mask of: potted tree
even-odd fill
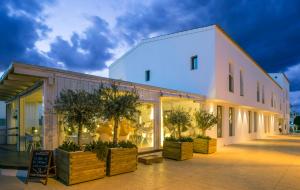
[[[206,132],[207,130],[212,128],[216,123],[217,125],[217,117],[211,113],[208,112],[204,110],[197,110],[194,115],[195,116],[196,126],[201,132],[201,135],[194,139],[194,152],[208,154],[216,152],[217,140],[208,136],[206,136]]]
[[[136,90],[129,91],[123,90],[119,90],[116,84],[113,84],[109,87],[103,87],[99,88],[98,93],[98,98],[101,102],[101,108],[103,109],[102,116],[103,120],[113,121],[113,141],[108,147],[107,163],[106,172],[108,176],[110,176],[133,171],[137,170],[137,146],[127,141],[123,141],[119,142],[118,139],[119,126],[121,121],[126,120],[135,121],[137,113],[138,115],[140,111],[136,108],[139,106],[139,96]]]
[[[177,108],[169,111],[166,115],[164,119],[166,125],[173,130],[172,136],[168,138],[165,138],[163,146],[163,157],[178,160],[184,160],[189,159],[193,157],[193,139],[189,137],[182,137],[181,133],[187,130],[191,123],[191,119],[189,113],[187,112],[182,108],[179,107]]]
[[[98,113],[96,109],[97,101],[95,94],[82,91],[65,90],[67,91],[61,91],[60,95],[55,102],[54,108],[57,113],[62,117],[62,122],[67,130],[69,132],[77,134],[77,142],[66,141],[56,150],[56,154],[57,175],[59,179],[60,179],[68,185],[74,184],[87,181],[101,178],[105,176],[105,164],[104,159],[99,159],[96,153],[89,151],[83,151],[82,142],[82,137],[83,127],[90,131],[94,131],[96,127],[96,117]]]

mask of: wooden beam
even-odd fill
[[[0,85],[0,89],[3,90],[15,90],[22,91],[28,88],[28,87],[23,86],[19,86],[17,87],[9,85],[1,84]]]
[[[5,94],[5,92],[14,93],[18,93],[22,91],[23,90],[15,89],[0,89],[0,93],[4,92]]]
[[[3,84],[9,86],[21,87],[25,87],[27,88],[34,85],[34,83],[30,82],[24,82],[14,81],[8,80],[4,80]]]
[[[0,95],[15,95],[19,93],[16,92],[1,92],[0,90]]]
[[[28,76],[13,74],[9,74],[8,76],[8,80],[17,81],[27,82],[31,82],[33,83],[41,79],[37,77],[34,77]]]

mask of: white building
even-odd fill
[[[205,107],[209,110],[214,112],[218,115],[219,121],[218,125],[210,132],[210,136],[218,138],[218,145],[229,144],[255,138],[262,138],[266,136],[279,133],[279,128],[283,129],[283,133],[288,133],[289,117],[289,83],[286,77],[280,73],[275,73],[269,74],[264,70],[235,42],[217,25],[205,27],[156,37],[144,40],[139,44],[120,58],[109,67],[109,77],[115,79],[119,79],[132,82],[177,90],[206,96]]]

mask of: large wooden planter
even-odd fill
[[[137,169],[137,148],[110,148],[108,152],[107,163],[107,168],[106,172],[107,176],[111,176],[134,171]]]
[[[168,141],[164,141],[163,148],[163,157],[172,159],[177,160],[182,160],[191,159],[193,156],[193,142],[178,142]]]
[[[105,162],[98,159],[96,153],[88,152],[80,152],[82,151],[74,152],[67,152],[63,150],[59,149],[56,149],[56,161],[57,173],[57,177],[62,180],[65,184],[70,185],[97,179],[102,178],[105,176],[105,169],[106,167]]]
[[[217,146],[217,140],[215,139],[207,139],[198,138],[194,139],[194,152],[199,153],[210,154],[216,152]]]

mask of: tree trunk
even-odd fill
[[[202,129],[202,135],[205,136],[206,136],[206,130],[204,129]]]
[[[113,139],[113,143],[116,147],[118,140],[118,125],[119,121],[116,117],[114,120],[114,130]]]
[[[82,126],[83,125],[79,124],[78,129],[78,144],[81,148],[82,142],[81,143],[82,132]]]
[[[179,140],[181,137],[181,127],[179,125],[178,128]]]

